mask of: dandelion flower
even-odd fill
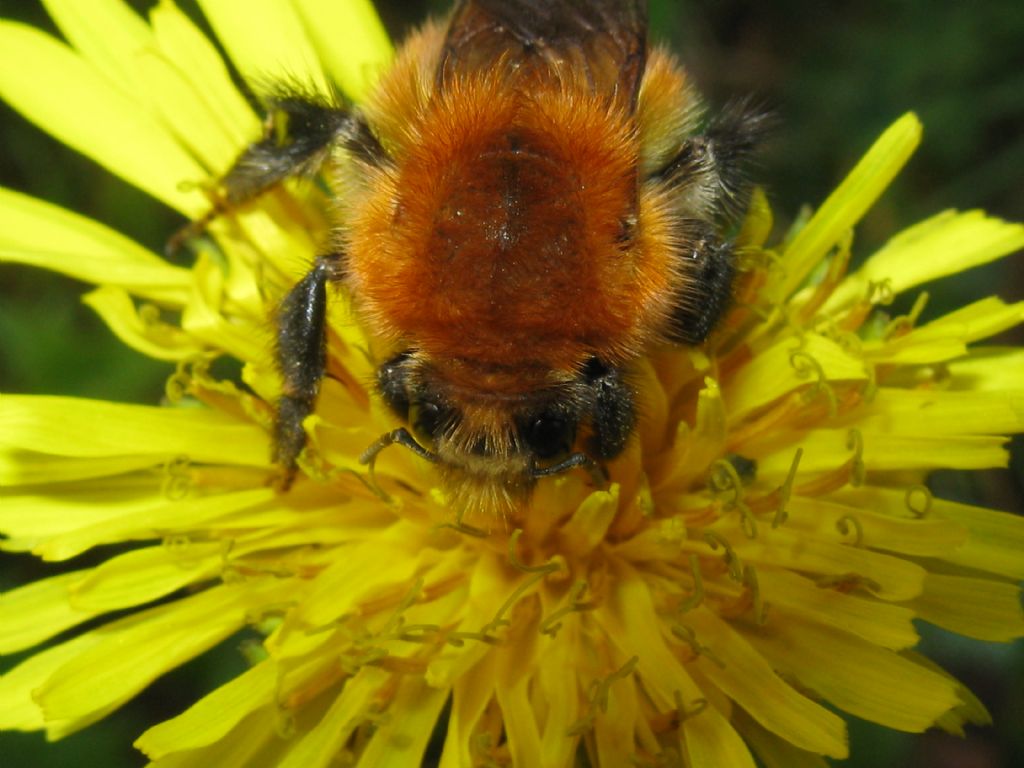
[[[781,242],[768,242],[773,218],[763,194],[755,194],[738,240],[744,266],[733,310],[706,348],[656,350],[635,372],[643,413],[636,440],[610,468],[611,485],[597,489],[583,471],[541,482],[529,506],[504,523],[454,515],[430,466],[405,450],[384,452],[371,482],[358,457],[393,421],[372,391],[366,341],[340,295],[330,304],[329,375],[307,428],[310,442],[291,490],[275,490],[269,435],[281,383],[271,353],[273,308],[310,262],[325,231],[325,197],[316,186],[286,186],[215,222],[190,268],[175,266],[95,222],[11,191],[0,191],[0,258],[62,272],[97,286],[84,299],[131,348],[178,365],[162,405],[145,406],[56,397],[4,395],[0,404],[0,547],[54,562],[107,545],[126,545],[103,564],[31,583],[0,596],[0,653],[13,653],[52,641],[0,679],[0,727],[66,736],[109,714],[163,674],[247,626],[259,637],[246,672],[140,736],[136,744],[156,765],[408,766],[420,764],[435,728],[442,731],[440,766],[684,765],[810,767],[848,754],[843,712],[909,733],[987,721],[985,709],[959,682],[915,652],[917,619],[975,638],[1006,642],[1024,635],[1018,582],[1024,577],[1024,519],[933,497],[924,483],[929,470],[1003,467],[1007,434],[1024,430],[1024,349],[984,346],[985,339],[1024,320],[1024,306],[987,298],[922,324],[923,292],[908,315],[888,317],[891,297],[1022,248],[1024,228],[976,212],[945,211],[902,232],[851,272],[852,229],[914,151],[922,129],[910,114],[889,127],[836,190]],[[94,3],[87,15],[69,1],[47,3],[69,45],[15,23],[0,24],[2,60],[34,63],[0,67],[0,94],[17,109],[71,146],[190,218],[209,205],[197,181],[221,175],[260,127],[213,46],[171,2],[160,2],[146,23],[116,0]],[[239,72],[266,77],[266,62],[313,84],[333,81],[355,100],[363,97],[390,53],[370,7],[361,2],[223,3],[199,2]],[[223,356],[241,362],[240,380],[218,378],[211,364]],[[103,121],[78,119],[85,107]]]

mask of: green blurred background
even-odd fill
[[[862,258],[900,228],[944,208],[983,208],[1007,219],[1024,220],[1024,4],[1017,0],[942,4],[920,0],[817,3],[782,0],[772,3],[651,0],[652,37],[677,51],[713,106],[750,93],[774,108],[780,123],[756,177],[765,184],[782,224],[805,203],[819,203],[880,132],[906,109],[916,110],[925,124],[925,143],[895,184],[858,229],[855,253]],[[37,271],[0,264],[0,392],[65,394],[146,403],[158,401],[171,368],[123,348],[79,299],[85,285]],[[992,768],[1024,765],[1024,643],[1006,646],[965,641],[936,631],[925,631],[924,650],[972,687],[995,715],[995,727],[971,730],[966,741],[932,733],[911,738],[854,721],[851,767]],[[0,183],[97,218],[158,252],[181,218],[35,129],[7,107],[0,104]],[[243,668],[236,639],[164,678],[130,704],[101,723],[54,745],[46,745],[38,734],[0,734],[0,766],[136,766],[145,762],[129,743],[150,724],[173,715]],[[1017,439],[1010,471],[937,474],[932,485],[940,495],[1020,513],[1024,506],[1024,449]],[[932,296],[925,318],[994,292],[1009,300],[1024,298],[1024,258],[1018,256],[928,287]],[[380,2],[384,22],[396,38],[429,13],[443,13],[447,2]],[[56,572],[27,558],[5,558],[0,569],[0,589]],[[55,31],[38,4],[31,0],[0,0],[0,14]],[[67,565],[79,569],[102,560],[108,553],[94,553]],[[1020,328],[998,341],[1024,345]],[[178,3],[199,20],[193,0]],[[19,657],[0,660],[0,670],[9,668]],[[141,13],[156,3],[133,1]]]

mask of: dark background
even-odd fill
[[[772,106],[780,125],[766,150],[757,178],[764,181],[782,225],[805,203],[818,204],[886,126],[908,109],[916,110],[925,125],[925,141],[905,171],[858,228],[855,253],[863,258],[900,228],[947,207],[982,208],[1007,219],[1024,221],[1024,5],[1018,0],[942,4],[920,0],[817,3],[782,0],[771,3],[651,0],[652,36],[677,50],[713,106],[750,93]],[[78,299],[86,285],[29,268],[0,265],[0,392],[52,393],[147,403],[159,401],[170,367],[127,350]],[[997,718],[994,728],[971,730],[966,741],[935,734],[911,737],[853,721],[851,767],[989,768],[1024,765],[1024,643],[1007,646],[973,642],[925,628],[923,649],[973,688]],[[34,128],[0,103],[0,183],[94,217],[159,252],[169,234],[182,223],[179,217]],[[37,734],[0,734],[0,761],[6,766],[135,766],[146,762],[129,744],[147,725],[175,714],[244,667],[235,640],[164,678],[130,705],[88,730],[50,746]],[[1019,513],[1024,509],[1024,451],[1018,438],[1010,471],[937,474],[932,483],[938,494]],[[925,319],[993,292],[1010,301],[1024,297],[1024,260],[1019,256],[933,285]],[[384,22],[396,38],[430,12],[442,12],[447,2],[380,2]],[[54,572],[27,558],[5,558],[0,573],[0,589]],[[54,29],[32,0],[0,0],[0,15]],[[998,341],[1024,345],[1019,328]],[[85,567],[100,557],[76,559],[73,567]],[[178,3],[197,18],[193,0]],[[131,4],[143,11],[156,3],[137,0]],[[7,669],[21,657],[0,660],[0,669]]]

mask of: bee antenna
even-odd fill
[[[398,428],[382,435],[364,451],[359,460],[360,464],[367,465],[372,473],[374,463],[379,453],[392,444],[398,444],[410,450],[418,456],[432,463],[436,463],[440,460],[436,453],[432,452],[421,446],[405,428]]]
[[[606,486],[609,478],[604,468],[591,457],[581,452],[577,452],[570,455],[562,461],[547,467],[538,467],[532,464],[528,471],[531,478],[535,479],[557,475],[577,467],[583,467],[589,471],[595,484],[600,487]]]

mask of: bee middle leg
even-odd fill
[[[290,486],[296,472],[298,457],[307,443],[302,421],[313,411],[326,365],[327,283],[341,272],[341,254],[329,253],[318,257],[308,274],[292,288],[279,307],[277,317],[276,358],[283,380],[283,392],[278,401],[274,429],[274,461],[282,467],[284,473],[282,488]]]
[[[678,255],[688,278],[683,289],[677,295],[667,331],[672,340],[682,344],[693,345],[704,342],[724,314],[731,300],[733,283],[736,271],[732,243],[722,239],[706,222],[686,220],[680,225],[688,230],[683,240],[690,244],[688,253]]]
[[[685,344],[698,344],[705,341],[724,313],[730,303],[735,270],[733,246],[724,235],[746,209],[751,186],[745,172],[770,127],[771,116],[745,102],[738,102],[729,107],[710,124],[705,133],[687,138],[676,157],[653,176],[676,192],[687,215],[676,222],[680,269],[687,277],[677,296],[668,331],[670,339]]]

